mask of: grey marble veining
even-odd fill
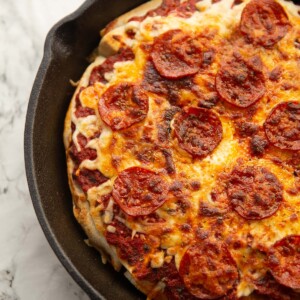
[[[31,89],[36,73],[42,57],[44,41],[47,33],[54,23],[66,15],[73,12],[84,0],[0,0],[0,279],[0,300],[20,299],[29,300],[48,300],[89,299],[77,285],[61,265],[48,244],[39,225],[32,206],[26,182],[23,153],[23,136],[26,110]]]

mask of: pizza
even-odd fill
[[[183,300],[204,299],[300,299],[300,40],[300,7],[283,0],[202,0],[153,0],[114,20],[101,32],[102,38],[93,61],[78,83],[65,120],[64,135],[69,183],[72,194],[74,215],[88,236],[87,244],[99,250],[103,262],[110,262],[117,271],[123,270],[127,278],[150,299],[179,299]]]

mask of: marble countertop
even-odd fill
[[[35,215],[28,190],[25,172],[23,152],[23,137],[25,118],[30,91],[38,68],[42,58],[45,37],[50,28],[59,20],[66,15],[72,12],[84,2],[84,0],[0,0],[0,139],[1,143],[0,151],[0,300],[12,300],[16,299],[27,300],[48,300],[89,299],[86,295],[65,270],[57,259],[45,238]]]

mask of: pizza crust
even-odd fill
[[[100,252],[104,262],[109,260],[115,269],[119,271],[123,265],[126,269],[130,271],[131,267],[124,261],[119,258],[117,254],[116,248],[108,244],[103,233],[97,229],[90,212],[90,205],[85,194],[81,190],[74,182],[72,176],[74,165],[68,151],[72,141],[72,131],[71,127],[72,119],[72,113],[75,106],[76,95],[82,87],[87,87],[90,75],[94,67],[99,65],[108,57],[118,52],[123,46],[127,44],[126,32],[128,20],[135,16],[143,16],[149,11],[158,7],[162,2],[162,0],[152,0],[129,12],[123,15],[111,23],[104,29],[100,32],[103,36],[98,48],[98,52],[100,55],[87,69],[80,80],[70,104],[65,120],[64,135],[64,143],[66,151],[68,178],[73,200],[73,209],[75,217],[82,227],[89,239],[89,244],[95,248]],[[152,283],[148,282],[137,282],[128,271],[126,276],[134,286],[149,296],[151,300],[159,290],[161,286],[154,288]],[[157,300],[166,300],[165,295],[159,294]],[[251,294],[250,296],[239,299],[259,299]],[[135,21],[130,22],[134,25]]]
[[[145,15],[150,11],[157,8],[162,4],[162,0],[151,0],[124,14],[119,17],[107,25],[101,32],[101,36],[104,37],[106,34],[120,26],[124,26],[128,21],[129,20],[134,17],[144,16]]]

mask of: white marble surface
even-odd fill
[[[39,225],[32,206],[27,186],[25,175],[23,152],[23,135],[26,110],[32,84],[42,57],[44,41],[47,33],[54,23],[66,15],[74,11],[85,0],[0,0],[0,144],[0,282],[0,300],[16,299],[29,300],[48,300],[89,299],[77,285],[61,265],[48,244]]]

